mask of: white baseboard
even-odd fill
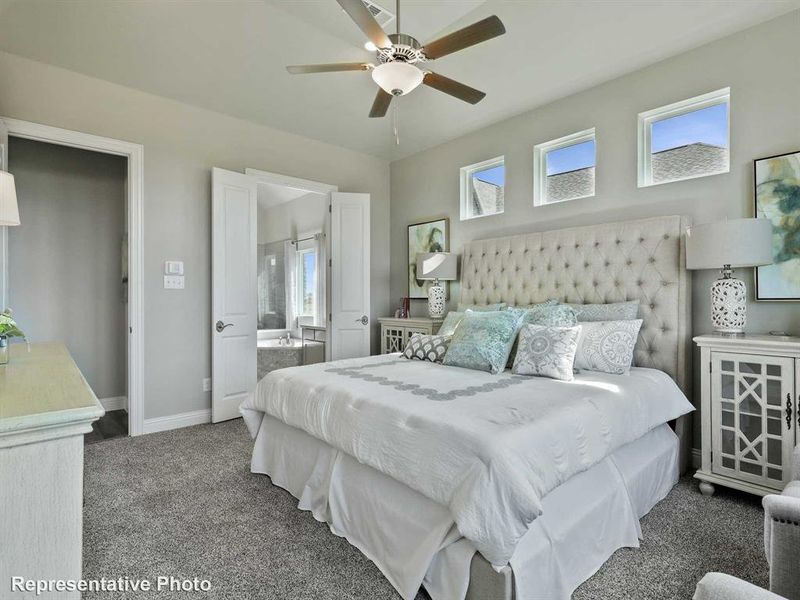
[[[693,448],[691,452],[692,458],[692,467],[695,469],[699,469],[701,465],[702,460],[701,459],[701,449]]]
[[[99,401],[103,407],[105,411],[123,410],[127,411],[128,407],[128,400],[126,396],[117,396],[115,397],[111,397],[99,399]]]
[[[168,416],[148,419],[144,421],[143,433],[146,434],[164,431],[202,424],[211,423],[211,413],[210,409],[205,409]]]

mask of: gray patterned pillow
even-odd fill
[[[438,331],[438,335],[445,335],[452,336],[461,320],[462,320],[465,312],[453,311],[447,312],[447,314]]]
[[[567,327],[551,327],[536,325],[524,325],[520,332],[516,357],[513,364],[512,372],[516,374],[542,376],[565,381],[573,381],[573,365],[577,349],[581,326]]]
[[[446,366],[455,366],[498,374],[505,369],[509,353],[517,335],[520,320],[520,316],[511,311],[477,312],[467,311],[457,328],[443,362]]]
[[[412,335],[407,344],[403,353],[404,358],[441,363],[448,349],[448,347],[452,336],[438,335],[429,335],[416,333]]]
[[[565,304],[575,310],[578,322],[608,321],[627,320],[633,320],[637,318],[639,306],[639,300],[633,301],[602,304]]]
[[[581,331],[575,361],[575,368],[616,374],[627,374],[632,364],[634,349],[642,322],[641,318],[634,320],[606,321],[585,322],[581,324]]]
[[[458,303],[458,311],[463,312],[470,310],[477,312],[487,312],[504,310],[508,305],[504,302],[500,302],[502,303],[497,303],[481,305],[477,304],[468,304]]]
[[[508,308],[508,312],[515,312],[521,316],[523,325],[530,324],[552,327],[570,327],[575,326],[578,322],[574,311],[570,306],[566,305],[543,303],[527,309],[519,308]],[[515,342],[510,353],[508,367],[512,367],[515,359],[517,348],[517,342]]]

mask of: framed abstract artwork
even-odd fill
[[[408,266],[408,297],[412,299],[427,299],[430,281],[421,281],[416,278],[416,257],[417,253],[438,252],[448,252],[449,236],[449,218],[441,218],[434,220],[408,225],[408,244],[407,248]]]
[[[756,268],[756,299],[774,301],[800,301],[800,151],[754,160],[754,181],[755,217],[769,219],[772,225],[773,264]]]

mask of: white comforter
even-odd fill
[[[302,430],[449,508],[460,532],[495,566],[507,565],[518,542],[541,511],[541,498],[573,475],[591,467],[619,447],[638,438],[656,426],[693,410],[691,405],[665,372],[635,368],[626,376],[584,372],[571,382],[512,375],[509,371],[496,375],[386,355],[278,370],[266,376],[240,409],[254,438],[264,413]]]

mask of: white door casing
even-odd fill
[[[331,360],[368,356],[371,348],[370,297],[370,195],[363,193],[347,193],[333,192],[331,196],[331,322],[328,327],[331,334]]]
[[[4,266],[7,265],[8,245],[8,227],[4,226],[0,226],[0,265],[4,265],[0,270],[0,312],[7,307],[8,269]],[[8,171],[8,130],[3,120],[0,120],[0,171]]]
[[[212,172],[212,345],[212,422],[218,422],[240,417],[239,406],[255,388],[257,376],[257,182],[253,177],[239,173],[214,168]]]

